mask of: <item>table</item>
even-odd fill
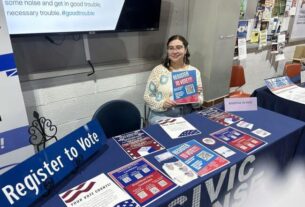
[[[226,207],[225,202],[235,203],[241,202],[246,194],[241,193],[250,188],[253,183],[261,176],[263,176],[262,170],[256,166],[257,163],[271,159],[275,159],[279,165],[280,169],[285,167],[296,155],[298,146],[304,144],[305,140],[305,123],[259,107],[258,111],[242,112],[233,113],[244,118],[246,122],[254,123],[254,129],[261,128],[273,133],[264,139],[268,144],[258,150],[253,154],[248,155],[237,151],[235,155],[229,157],[230,164],[205,176],[199,178],[181,187],[179,187],[147,206],[157,206],[192,206],[196,207],[209,206],[216,203]],[[54,206],[59,207],[64,205],[57,195],[77,185],[102,173],[106,173],[132,161],[125,152],[111,139],[107,140],[108,149],[103,153],[97,154],[55,188],[49,194],[36,202],[34,206],[41,206],[50,207]],[[168,148],[193,139],[201,142],[202,138],[206,137],[210,137],[209,134],[225,127],[211,121],[195,113],[185,116],[186,121],[187,120],[203,133],[202,134],[187,138],[183,138],[176,140],[170,139],[166,133],[157,125],[150,126],[146,130],[164,146]],[[144,157],[161,170],[161,164],[156,161],[154,156],[165,151],[165,150]],[[249,129],[242,129],[233,124],[232,126],[250,134]]]
[[[259,107],[262,107],[282,114],[303,121],[305,121],[305,105],[303,104],[292,101],[279,97],[275,95],[265,86],[260,88],[259,88],[254,91],[251,96],[253,97],[257,97],[257,102]],[[300,81],[300,77],[296,77],[291,80],[296,83]]]

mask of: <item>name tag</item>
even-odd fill
[[[248,97],[246,98],[225,98],[224,102],[225,106],[225,111],[252,111],[257,110],[257,98],[255,97]]]

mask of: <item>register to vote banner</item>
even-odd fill
[[[94,120],[79,128],[42,151],[41,151],[0,176],[0,206],[3,207],[11,206],[16,207],[20,207],[29,206],[40,197],[53,189],[55,185],[64,179],[68,175],[96,152],[101,151],[102,147],[106,142],[106,137],[102,129],[97,121]]]
[[[0,123],[0,174],[1,174],[9,169],[13,166],[30,156],[34,153],[33,147],[29,145],[29,137],[27,131],[28,121],[22,93],[16,67],[14,60],[14,56],[6,24],[3,8],[2,1],[0,1],[0,114],[1,118]]]

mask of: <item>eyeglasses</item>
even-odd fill
[[[166,49],[170,52],[172,52],[176,50],[179,51],[185,48],[184,47],[183,45],[178,45],[176,46],[170,46]]]

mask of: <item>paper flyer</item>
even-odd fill
[[[277,32],[279,25],[279,18],[277,17],[273,17],[270,22],[269,24],[270,26],[271,32],[270,33],[277,33]],[[267,29],[269,30],[269,28]],[[267,32],[269,33],[269,31]]]
[[[154,200],[162,196],[166,193],[172,190],[178,186],[174,183],[157,169],[153,165],[143,158],[141,158],[135,161],[108,173],[109,176],[122,188],[142,206],[144,206],[150,203]]]
[[[121,189],[111,180],[104,174],[101,174],[97,176],[68,190],[60,194],[59,195],[61,199],[67,207],[86,207],[90,206],[92,207],[96,206],[111,207],[117,206],[115,207],[138,207],[139,205],[125,192]]]
[[[286,39],[286,35],[284,34],[278,34],[277,42],[280,43],[285,43]]]
[[[226,143],[231,146],[243,152],[248,154],[253,152],[260,148],[266,144],[267,143],[257,138],[251,136],[243,132],[231,127],[227,127],[227,128],[222,129],[211,134],[210,135],[215,138]]]
[[[248,22],[247,35],[246,40],[249,41],[250,41],[251,37],[250,39],[253,28],[254,30],[254,25],[255,19],[249,19]]]
[[[165,149],[161,144],[144,131],[144,130],[140,129],[132,132],[127,133],[113,137],[113,138],[119,145],[132,159],[136,159],[163,149]]]
[[[265,7],[273,7],[274,5],[274,0],[267,0],[263,1],[265,2]]]
[[[285,56],[283,52],[282,54],[277,54],[275,57],[275,62],[281,61],[285,60]]]
[[[173,71],[172,74],[173,95],[173,100],[178,104],[197,103],[198,101],[198,89],[196,75],[196,71],[194,70],[185,70],[181,71]]]
[[[246,42],[246,38],[239,38],[238,41],[238,56],[239,60],[241,60],[247,58],[247,49]]]
[[[192,140],[187,142],[171,148],[167,150],[169,151],[176,156],[176,158],[180,160],[194,171],[201,177],[210,173],[230,163],[229,161],[222,157],[217,154],[208,148],[204,146],[195,140]]]
[[[237,153],[234,152],[234,151],[225,146],[221,146],[221,147],[215,149],[214,151],[215,151],[219,154],[226,158],[227,158]]]
[[[240,19],[243,19],[246,13],[247,7],[247,1],[249,0],[241,0],[240,5]]]
[[[253,29],[251,33],[250,40],[251,43],[258,43],[259,41],[259,32],[256,28],[255,30]]]
[[[263,30],[261,31],[260,32],[259,45],[262,46],[266,46],[267,44],[267,30]]]
[[[289,10],[291,9],[292,5],[292,0],[286,0],[285,12],[285,16],[289,16]]]
[[[254,125],[255,124],[251,123],[244,121],[239,121],[241,122],[237,123],[237,126],[243,128],[250,129],[250,131],[253,127]]]
[[[197,174],[190,168],[182,162],[179,159],[178,161],[165,163],[162,167],[162,168],[167,174],[177,185],[182,186],[188,183],[197,178],[198,178]]]
[[[243,118],[240,117],[231,113],[226,112],[216,108],[211,107],[209,108],[208,108],[198,112],[197,113],[202,116],[209,119],[210,120],[218,123],[225,126],[228,126],[239,121],[243,119]]]
[[[282,98],[296,102],[303,104],[305,104],[305,88],[295,85],[287,76],[282,76],[284,77],[281,77],[266,79],[265,82],[270,91],[274,94]]]
[[[248,21],[246,20],[239,20],[238,28],[237,32],[237,36],[239,39],[242,38],[246,38],[247,36],[248,25]]]
[[[270,135],[271,135],[271,133],[267,131],[260,128],[257,129],[252,131],[252,133],[256,134],[256,135],[261,137],[264,138]]]
[[[289,27],[290,16],[289,18],[289,16],[287,17],[283,17],[281,24],[281,30],[279,31],[283,32],[288,31]]]
[[[274,92],[275,91],[286,88],[294,87],[295,85],[289,78],[288,76],[281,76],[283,77],[279,77],[267,79],[265,81],[266,86],[270,89],[268,90],[270,90]]]
[[[265,4],[265,8],[262,15],[262,19],[265,20],[270,20],[270,19],[272,15],[272,7],[270,6],[266,6]]]
[[[277,54],[278,52],[278,43],[272,43],[271,48],[271,52],[269,53],[273,54]]]
[[[167,119],[160,121],[159,124],[164,131],[173,139],[175,139],[185,137],[197,135],[202,133],[192,125],[186,120],[182,117],[174,117],[176,118]]]

